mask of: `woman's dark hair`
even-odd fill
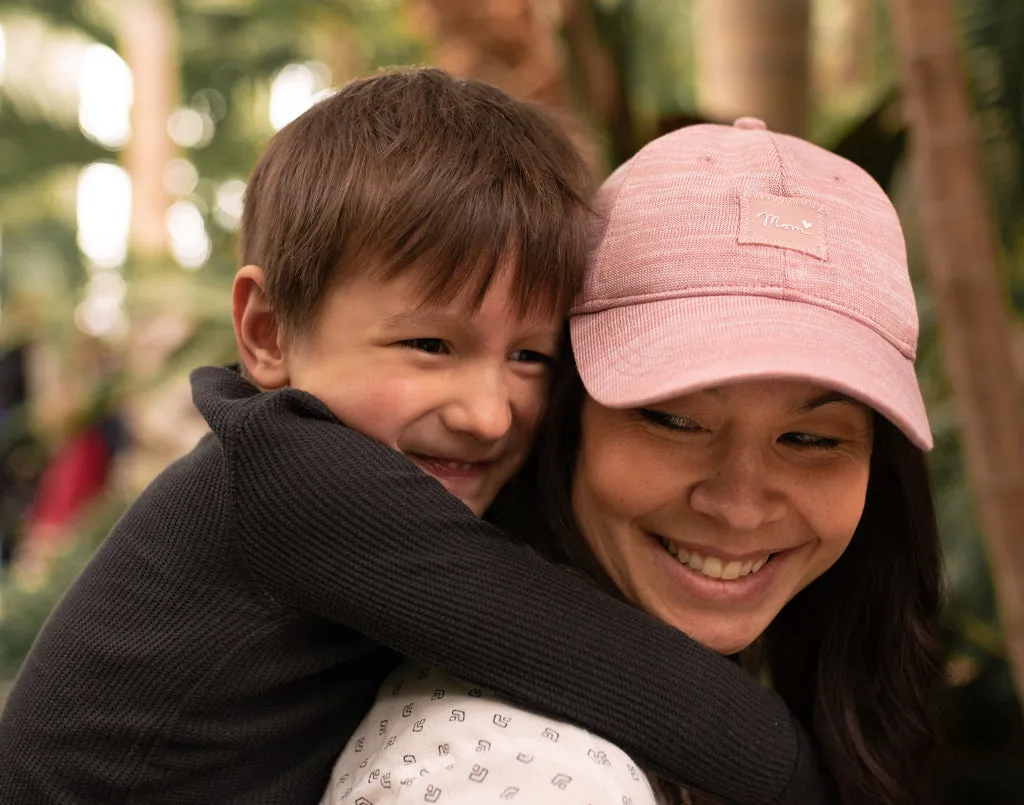
[[[909,805],[937,801],[933,786],[940,744],[937,702],[944,662],[938,629],[942,595],[940,550],[925,455],[886,419],[877,417],[865,510],[849,547],[832,568],[793,599],[774,620],[764,636],[761,655],[773,685],[802,724],[815,735],[844,805]],[[514,517],[506,521],[521,538],[550,559],[575,566],[608,591],[621,595],[602,569],[576,525],[571,502],[571,484],[580,442],[580,415],[585,393],[568,344],[555,367],[550,407],[535,450],[512,497],[505,500],[503,510]],[[539,529],[535,519],[524,519],[539,509],[543,521]]]

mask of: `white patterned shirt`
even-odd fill
[[[415,803],[436,803],[440,805],[479,805],[490,802],[535,805],[664,805],[643,771],[617,746],[576,726],[515,707],[492,694],[422,665],[403,665],[384,683],[376,702],[337,761],[321,805],[403,805]]]

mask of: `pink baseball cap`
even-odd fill
[[[588,393],[600,404],[618,408],[635,407],[733,381],[780,377],[808,380],[853,396],[885,416],[922,450],[930,449],[933,442],[914,366],[919,322],[899,219],[886,194],[866,172],[841,157],[795,137],[767,131],[762,121],[743,117],[730,126],[698,124],[654,140],[612,174],[598,192],[599,227],[584,288],[569,321],[578,369]]]

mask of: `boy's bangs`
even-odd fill
[[[517,193],[505,193],[501,204],[495,204],[493,187],[485,193],[464,195],[460,198],[437,199],[422,215],[399,216],[390,231],[376,231],[380,274],[388,279],[411,273],[417,275],[425,305],[446,305],[462,301],[470,314],[478,310],[496,277],[505,270],[513,271],[510,283],[513,311],[518,317],[540,314],[565,315],[579,290],[586,250],[584,241],[586,206],[580,203],[566,210],[565,200],[539,196],[528,199]]]
[[[266,292],[276,312],[291,331],[302,334],[314,325],[327,288],[366,271],[385,278],[407,273],[420,283],[426,304],[464,304],[478,309],[496,276],[511,269],[511,302],[515,313],[567,313],[580,285],[585,267],[591,181],[585,165],[557,122],[539,109],[479,82],[453,79],[439,70],[425,69],[383,75],[355,82],[322,101],[276,135],[252,175],[247,190],[240,242],[243,263],[262,266],[267,278]]]

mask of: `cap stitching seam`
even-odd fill
[[[605,214],[605,225],[602,231],[600,243],[591,260],[591,265],[598,265],[605,251],[608,238],[608,232],[612,225],[612,220],[619,201],[620,196],[634,169],[645,156],[641,151],[635,155],[633,159],[623,165],[625,169],[625,174],[616,189]]]
[[[772,149],[777,159],[780,178],[782,180],[783,192],[786,197],[791,197],[791,192],[789,188],[790,180],[786,164],[775,136],[773,132],[767,130],[765,131],[771,144]]]
[[[886,333],[883,324],[846,307],[809,295],[794,291],[783,286],[762,285],[724,286],[704,287],[690,291],[670,291],[604,300],[592,300],[574,309],[570,315],[575,316],[595,314],[621,307],[629,307],[668,300],[700,298],[710,296],[765,296],[775,299],[813,305],[845,316],[863,325],[871,327],[883,338],[912,360],[917,353],[913,344]],[[737,288],[746,288],[746,293],[736,294]],[[785,294],[777,292],[785,289]]]

